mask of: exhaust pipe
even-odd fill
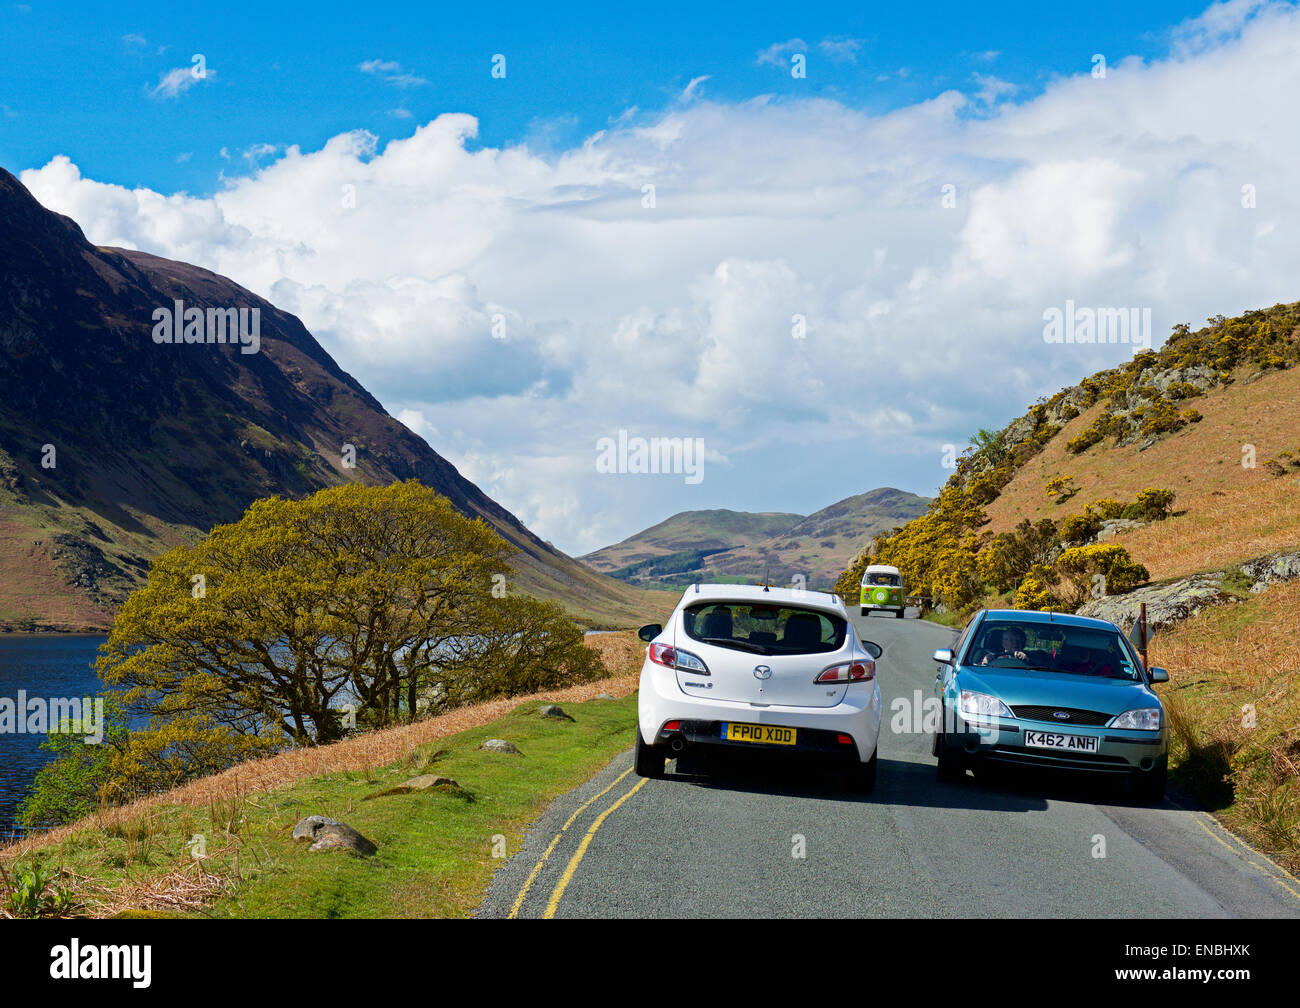
[[[669,747],[671,752],[675,754],[681,753],[685,749],[686,743],[684,736],[680,734],[674,734],[669,741]]]

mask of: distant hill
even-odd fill
[[[617,572],[654,566],[682,554],[708,553],[740,547],[756,540],[769,538],[789,529],[804,519],[803,515],[776,512],[756,513],[717,509],[681,512],[616,544],[580,557],[583,562],[600,572],[620,576]]]
[[[518,550],[514,562],[518,589],[563,603],[574,615],[596,625],[633,625],[664,608],[622,583],[608,579],[543,542],[386,411],[354,378],[343,372],[297,318],[209,270],[135,251],[93,247],[72,220],[44,209],[14,177],[0,168],[0,630],[97,630],[109,627],[114,610],[143,578],[153,557],[175,544],[198,540],[216,524],[236,521],[253,500],[273,494],[296,498],[351,479],[380,484],[413,477],[444,495],[464,514],[486,520]],[[202,310],[260,309],[260,350],[246,354],[239,343],[160,343],[155,340],[155,312],[179,302]],[[345,445],[355,446],[355,468],[344,463]]]
[[[757,582],[765,578],[775,584],[788,584],[801,575],[809,588],[827,588],[843,568],[880,532],[887,532],[926,511],[929,499],[891,488],[881,488],[844,499],[808,516],[784,513],[752,513],[723,510],[690,511],[678,514],[621,542],[580,558],[592,567],[634,585],[675,587],[703,580]]]

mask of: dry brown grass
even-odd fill
[[[1146,486],[1166,487],[1176,492],[1175,510],[1186,513],[1116,539],[1159,580],[1225,566],[1273,551],[1300,546],[1300,491],[1293,476],[1271,477],[1263,464],[1283,450],[1300,454],[1300,372],[1299,368],[1269,375],[1248,385],[1238,383],[1186,402],[1203,414],[1204,420],[1167,437],[1142,453],[1134,445],[1118,448],[1097,446],[1076,457],[1065,451],[1065,443],[1088,427],[1103,407],[1097,405],[1069,423],[1040,454],[1026,463],[988,509],[991,532],[1007,531],[1023,518],[1051,517],[1058,520],[1103,497],[1130,500]],[[1081,492],[1058,506],[1043,492],[1046,482],[1055,475],[1072,475]],[[1242,469],[1242,445],[1255,444],[1257,467]]]
[[[1274,856],[1291,871],[1300,870],[1300,582],[1274,587],[1240,606],[1218,607],[1156,635],[1152,643],[1151,662],[1170,669],[1172,683],[1161,691],[1171,718],[1174,764],[1180,768],[1177,778],[1211,809],[1219,812],[1225,824]],[[1246,725],[1246,704],[1254,709],[1254,728]]]
[[[65,576],[57,567],[51,555],[54,544],[47,533],[23,523],[0,516],[0,627],[22,627],[33,620],[40,629],[80,632],[107,628],[111,622],[111,613],[71,588]]]
[[[345,772],[371,772],[402,760],[413,759],[418,748],[426,743],[489,723],[522,704],[538,702],[585,702],[604,692],[620,698],[636,690],[644,645],[629,631],[589,636],[585,643],[600,655],[610,677],[558,690],[496,700],[472,705],[410,724],[371,732],[328,745],[292,750],[268,758],[242,763],[220,774],[198,779],[166,793],[119,806],[106,808],[86,818],[0,847],[0,862],[12,862],[36,850],[62,843],[84,829],[111,831],[127,838],[130,843],[146,844],[151,836],[152,810],[163,805],[185,805],[212,810],[237,807],[249,794],[270,791],[307,778]]]

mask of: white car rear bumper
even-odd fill
[[[640,683],[638,712],[641,737],[646,744],[656,744],[661,726],[669,720],[715,722],[735,722],[809,729],[848,734],[854,741],[860,763],[868,761],[876,749],[880,727],[882,703],[879,688],[875,681],[850,685],[842,702],[830,707],[756,706],[750,703],[716,699],[683,693],[673,671],[647,661],[643,666]]]

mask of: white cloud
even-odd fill
[[[258,143],[251,146],[242,151],[242,157],[246,160],[255,165],[259,163],[277,152],[280,149],[275,145],[267,143]]]
[[[1016,85],[992,75],[973,73],[971,78],[980,86],[975,95],[977,99],[986,104],[994,104],[1000,99],[1015,93],[1018,89]]]
[[[428,80],[406,70],[398,62],[374,59],[365,61],[357,65],[357,69],[364,73],[380,77],[388,83],[400,88],[405,88],[429,84]]]
[[[184,92],[201,83],[216,79],[216,71],[208,67],[200,74],[195,74],[195,65],[174,68],[161,75],[157,84],[149,92],[150,96],[157,98],[175,98]]]
[[[78,220],[93,242],[143,248],[221,271],[300,315],[328,349],[403,421],[539,533],[570,552],[586,552],[691,506],[807,511],[883,483],[931,493],[943,480],[942,445],[1004,422],[1041,395],[1127,357],[1127,349],[1048,346],[1042,337],[1044,309],[1064,304],[1151,308],[1160,337],[1175,323],[1297,298],[1300,197],[1293,184],[1300,137],[1280,127],[1300,86],[1300,13],[1274,4],[1229,21],[1207,14],[1196,46],[1183,42],[1163,61],[1113,60],[1103,81],[1082,70],[1019,102],[992,80],[879,116],[823,99],[671,102],[664,111],[624,114],[582,144],[545,156],[526,146],[480,147],[473,117],[448,113],[381,147],[368,132],[341,134],[314,152],[291,146],[207,200],[96,183],[63,156],[22,178],[43,203]],[[639,436],[702,437],[707,449],[703,482],[691,487],[680,477],[597,474],[595,441],[622,429]],[[1242,185],[1256,186],[1258,210],[1241,207]],[[644,185],[655,185],[655,208],[643,206]],[[944,185],[954,186],[956,208],[943,207]]]
[[[827,38],[819,43],[819,47],[830,58],[835,62],[841,62],[856,63],[858,53],[865,43],[863,39],[844,37],[838,38]]]
[[[783,42],[774,43],[756,54],[756,65],[768,64],[776,66],[784,66],[789,62],[786,58],[786,53],[807,53],[808,45],[801,38],[792,38]]]
[[[680,97],[682,102],[688,102],[697,97],[697,90],[702,84],[710,79],[711,75],[702,75],[692,79],[684,89]]]

